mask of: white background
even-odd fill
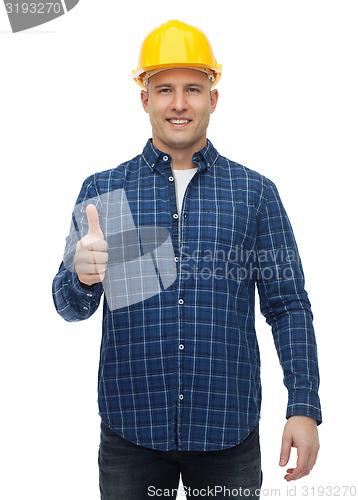
[[[2,311],[1,316],[1,498],[7,500],[32,498],[50,500],[99,500],[97,460],[100,421],[97,412],[96,388],[101,334],[101,310],[84,323],[68,324],[55,313],[50,286],[59,266],[69,228],[71,212],[83,180],[92,173],[114,167],[140,153],[151,132],[148,116],[140,106],[140,89],[131,79],[143,38],[151,30],[172,18],[200,27],[210,38],[217,59],[223,66],[223,76],[217,87],[221,96],[207,134],[221,154],[263,174],[276,183],[294,229],[306,277],[306,286],[313,308],[321,375],[321,398],[324,423],[319,427],[321,446],[318,461],[310,476],[289,484],[292,496],[303,498],[304,488],[323,487],[328,498],[330,486],[357,485],[356,459],[357,305],[356,230],[358,106],[357,91],[358,6],[356,1],[231,1],[131,2],[82,0],[75,9],[55,21],[22,33],[12,34],[4,8],[0,4],[1,110],[0,114]],[[262,360],[263,401],[261,427],[262,462],[264,477],[262,498],[269,497],[271,488],[279,489],[280,498],[287,498],[284,471],[278,465],[287,398],[270,330],[257,308],[257,328]]]

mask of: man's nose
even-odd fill
[[[183,111],[187,109],[188,105],[185,93],[182,91],[177,91],[173,93],[172,109],[178,111]]]

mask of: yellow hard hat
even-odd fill
[[[163,70],[172,68],[189,67],[195,69],[200,69],[208,73],[212,72],[212,87],[221,79],[222,66],[217,63],[211,45],[205,34],[197,28],[176,20],[172,20],[162,25],[148,34],[142,45],[139,57],[139,61],[137,69],[132,72],[134,80],[143,88],[145,89],[143,78],[148,71],[161,69]]]

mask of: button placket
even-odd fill
[[[178,223],[179,215],[177,212],[174,212],[175,209],[171,202],[172,197],[176,200],[175,183],[174,184],[175,179],[171,170],[170,172],[166,172],[166,177],[168,181],[168,187],[170,206],[170,211],[174,210],[171,214],[172,218],[172,227],[175,227],[175,224]],[[179,363],[179,367],[177,377],[177,388],[176,397],[178,402],[183,399],[183,395],[180,394],[181,386],[181,368]],[[181,419],[180,408],[177,408],[176,420],[177,424],[177,433],[176,437],[178,445],[180,449],[180,439],[178,430],[180,429],[180,421]],[[181,321],[179,321],[178,336],[177,335],[178,344],[180,346],[177,352],[179,357],[181,353],[183,348],[183,344],[180,344],[181,332],[181,327],[180,325]],[[179,251],[180,245],[180,228],[178,225],[178,247],[177,251]],[[163,156],[162,161],[166,163],[169,159],[168,156]],[[180,305],[184,304],[184,299],[179,299],[177,303]],[[174,260],[176,263],[179,262],[179,257],[174,255]],[[168,167],[166,164],[165,171]],[[176,205],[176,211],[178,208],[176,203]]]

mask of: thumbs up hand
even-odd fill
[[[102,282],[105,276],[108,257],[108,245],[104,238],[104,236],[99,224],[99,218],[97,210],[95,206],[90,204],[86,207],[86,211],[89,228],[87,233],[77,244],[74,259],[76,272],[81,283],[90,286],[98,282]]]

